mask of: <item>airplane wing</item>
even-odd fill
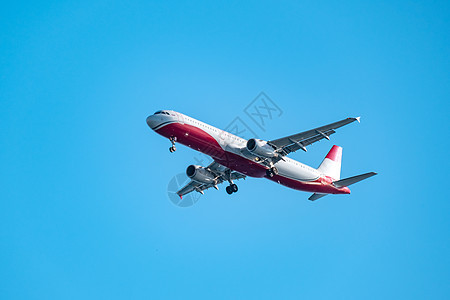
[[[212,187],[218,189],[217,186],[218,185],[229,179],[234,180],[238,180],[246,177],[246,176],[238,172],[232,170],[214,161],[209,166],[205,168],[210,171],[216,175],[216,183],[215,185],[211,183],[207,184],[191,180],[191,181],[178,191],[176,193],[181,197],[193,191],[196,191],[203,194],[203,191]]]
[[[329,136],[335,133],[335,129],[336,129],[356,121],[360,122],[360,117],[355,118],[349,118],[313,129],[296,134],[281,138],[270,141],[268,143],[275,147],[281,155],[286,155],[297,150],[302,149],[303,151],[307,151],[306,146],[325,138],[329,140]]]

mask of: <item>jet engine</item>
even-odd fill
[[[205,168],[201,166],[195,165],[189,165],[186,170],[186,175],[193,180],[201,183],[208,184],[216,184],[215,175],[211,172],[209,171]]]
[[[279,156],[278,155],[273,147],[268,144],[266,143],[268,142],[258,139],[249,139],[246,146],[247,150],[256,155],[257,155],[268,158],[275,157]]]

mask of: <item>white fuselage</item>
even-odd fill
[[[165,123],[168,124],[176,122],[186,125],[189,125],[200,129],[215,139],[222,149],[227,152],[232,153],[248,160],[262,164],[264,163],[258,156],[251,153],[246,149],[247,140],[195,119],[180,113],[172,111],[167,111],[170,115],[164,114],[150,116],[151,120],[147,119],[150,127],[159,129],[161,125]],[[278,161],[275,165],[278,170],[280,176],[298,181],[303,181],[305,182],[317,180],[321,175],[319,171],[302,163],[284,156],[283,160]],[[190,133],[184,133],[188,135]],[[192,146],[188,144],[187,146]]]

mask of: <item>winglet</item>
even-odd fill
[[[360,122],[360,118],[362,117],[358,117],[354,118],[358,121],[359,124]]]

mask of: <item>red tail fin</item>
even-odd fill
[[[324,160],[322,162],[318,169],[318,171],[325,175],[329,176],[334,179],[339,180],[340,178],[341,164],[342,156],[342,147],[341,147],[334,145],[328,153]]]

